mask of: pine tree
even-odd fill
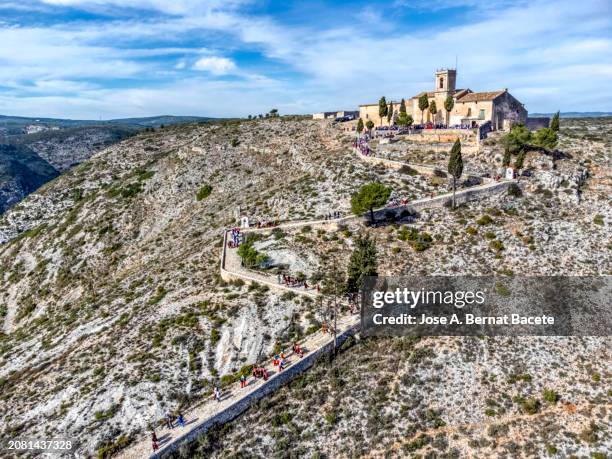
[[[456,193],[456,180],[460,178],[462,174],[463,170],[463,164],[461,152],[461,145],[459,139],[457,139],[454,144],[451,150],[449,159],[448,168],[448,173],[452,175],[453,181],[453,189],[452,208],[454,209],[456,206],[455,191]]]
[[[429,102],[427,93],[424,93],[419,97],[418,101],[418,105],[420,110],[421,110],[422,114],[421,124],[423,124],[424,110],[428,108],[429,106]]]
[[[355,244],[355,248],[351,255],[347,270],[347,277],[346,290],[350,293],[355,293],[363,286],[364,278],[370,276],[377,276],[377,252],[375,242],[368,233],[364,235],[360,234],[356,236]]]
[[[357,129],[357,131],[360,135],[363,131],[364,129],[364,124],[362,118],[359,118],[356,129]]]
[[[558,110],[553,116],[550,122],[550,129],[551,129],[556,132],[560,131],[559,130],[560,122],[560,113]]]
[[[383,119],[386,117],[388,112],[388,108],[385,97],[384,96],[380,98],[379,103],[379,114],[381,125],[382,126]]]
[[[378,182],[374,182],[363,186],[355,193],[351,196],[351,210],[356,215],[360,215],[367,211],[371,212],[370,213],[371,220],[373,223],[375,219],[373,209],[375,208],[384,206],[387,202],[391,193],[391,189]]]
[[[446,126],[448,127],[450,120],[450,113],[452,110],[454,106],[454,100],[452,96],[453,95],[448,95],[444,103],[444,107],[446,111],[447,117],[446,122]]]

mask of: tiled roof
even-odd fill
[[[461,96],[456,100],[459,102],[470,102],[489,101],[493,100],[507,91],[504,90],[498,90],[500,91],[481,92],[477,92],[471,93]]]
[[[417,99],[422,96],[426,92],[422,92],[412,97],[412,99]],[[432,91],[426,93],[428,97],[433,97],[435,96],[435,92],[430,92]]]

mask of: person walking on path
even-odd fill
[[[178,424],[179,426],[184,428],[185,426],[184,418],[182,413],[180,412],[179,411],[178,418]]]
[[[215,387],[214,390],[214,397],[219,403],[221,400],[221,392],[219,387]]]
[[[172,429],[174,427],[173,424],[173,416],[169,413],[167,413],[165,418],[168,429]]]
[[[247,379],[246,375],[242,375],[240,378],[240,387],[243,388],[247,386]]]
[[[155,451],[159,449],[158,439],[156,435],[155,431],[152,431],[152,438],[151,436],[152,442],[152,447],[153,451]]]

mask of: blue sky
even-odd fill
[[[359,103],[375,102],[382,95],[396,100],[432,87],[435,68],[453,66],[458,58],[458,86],[480,91],[507,88],[532,112],[561,111],[612,111],[612,3],[608,0],[492,0],[481,2],[474,0],[303,1],[197,0],[0,0],[0,114],[98,119],[165,114],[215,116],[246,116],[278,108],[281,113],[311,113],[315,111],[355,108]]]

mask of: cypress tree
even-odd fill
[[[454,144],[451,150],[449,159],[448,168],[448,173],[452,175],[453,181],[453,189],[452,208],[454,209],[456,206],[455,194],[456,190],[456,180],[460,178],[462,174],[463,170],[463,163],[461,153],[461,145],[459,139],[457,139]]]
[[[418,101],[418,105],[420,110],[421,110],[422,114],[421,124],[423,124],[424,110],[428,108],[429,106],[428,96],[427,93],[424,93],[419,97]]]
[[[437,113],[437,107],[434,99],[429,105],[429,110],[432,115],[432,122],[435,126],[435,116]]]
[[[390,102],[388,106],[387,120],[390,127],[391,124],[391,121],[393,117],[394,107],[392,102]]]
[[[558,110],[553,116],[550,122],[550,129],[551,129],[556,132],[560,131],[559,130],[560,119],[560,113]]]
[[[357,131],[360,135],[363,131],[364,129],[364,124],[362,118],[359,118],[356,129],[357,129]]]
[[[447,117],[446,121],[446,125],[448,128],[450,117],[450,113],[452,110],[454,106],[454,100],[452,96],[453,95],[448,95],[444,103],[444,107],[446,111]]]
[[[387,115],[388,111],[388,107],[384,96],[380,98],[379,103],[379,116],[381,120],[381,127],[382,125],[383,120]]]

